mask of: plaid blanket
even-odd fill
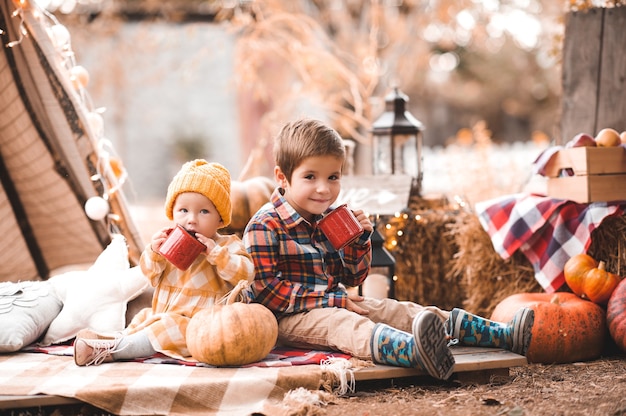
[[[285,394],[291,390],[301,388],[316,390],[334,380],[321,365],[299,365],[303,361],[277,366],[255,366],[244,368],[221,368],[192,365],[156,365],[143,362],[119,362],[87,367],[76,367],[72,357],[65,355],[60,349],[53,353],[37,354],[23,352],[0,355],[0,384],[3,395],[32,395],[43,394],[74,398],[114,414],[125,415],[163,414],[174,415],[237,415],[255,413],[275,414]],[[305,352],[294,352],[290,358],[312,357]],[[315,359],[335,356],[328,353],[315,352]]]
[[[347,360],[352,358],[350,355],[337,352],[292,348],[276,346],[270,352],[263,360],[242,366],[242,368],[249,367],[285,367],[297,365],[318,365],[332,358],[341,358]],[[217,367],[197,361],[190,361],[169,357],[161,353],[157,353],[152,356],[144,358],[138,358],[131,361],[152,364],[171,364],[200,367],[215,368]],[[42,353],[63,356],[73,356],[73,340],[67,342],[45,346],[40,346],[35,343],[21,350],[25,352]]]
[[[567,260],[574,255],[586,252],[591,242],[591,232],[601,225],[604,218],[615,215],[622,215],[626,207],[626,203],[599,202],[581,204],[570,201],[528,194],[513,194],[476,204],[476,211],[481,224],[490,236],[495,250],[502,258],[507,259],[517,250],[521,251],[533,266],[536,279],[546,292],[551,293],[557,290],[565,283],[563,269]]]

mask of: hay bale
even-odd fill
[[[396,260],[396,274],[395,291],[397,300],[408,300],[424,305],[436,305],[443,309],[462,307],[473,313],[488,317],[499,302],[510,295],[522,292],[544,292],[535,278],[533,266],[519,250],[510,259],[504,260],[495,251],[488,233],[484,230],[475,214],[442,200],[437,205],[430,201],[411,199],[408,209],[398,216],[383,219],[380,230],[386,239],[387,245]],[[607,217],[592,234],[588,253],[596,259],[605,261],[610,272],[626,277],[626,254],[623,249],[626,239],[626,216]],[[568,291],[566,285],[562,290]]]
[[[587,253],[595,259],[604,261],[606,264],[606,269],[612,273],[618,274],[623,277],[626,276],[626,253],[624,249],[626,242],[626,216],[612,216],[604,219],[601,225],[592,232],[591,237],[591,243]]]
[[[396,259],[396,274],[395,291],[397,300],[408,300],[424,305],[435,305],[443,309],[462,307],[471,312],[488,317],[497,303],[509,295],[523,291],[540,293],[542,289],[535,279],[533,269],[528,261],[521,253],[517,253],[510,259],[505,261],[494,251],[489,235],[485,232],[474,214],[456,207],[445,206],[438,209],[411,209],[399,217],[389,219],[386,228],[388,238],[395,239],[395,248],[391,251]]]
[[[452,272],[461,276],[463,284],[466,290],[466,297],[463,302],[463,306],[466,310],[479,315],[489,317],[498,303],[509,295],[522,292],[544,292],[535,278],[533,267],[523,254],[518,251],[511,258],[504,260],[495,251],[488,233],[483,229],[476,215],[468,214],[458,218],[452,230],[458,250],[454,257],[451,267]]]
[[[450,225],[457,221],[459,211],[451,208],[431,209],[422,209],[418,208],[409,209],[397,217],[387,218],[385,226],[380,230],[392,244],[387,244],[396,260],[396,273],[395,292],[397,300],[408,300],[424,305],[434,305],[447,309],[461,305],[465,297],[465,292],[462,282],[462,276],[450,273],[450,263],[457,250],[454,237],[450,232]]]

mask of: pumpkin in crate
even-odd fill
[[[265,203],[269,201],[272,193],[276,186],[275,182],[270,178],[262,176],[258,176],[242,181],[231,181],[231,196],[232,214],[231,223],[229,227],[234,230],[243,230],[251,218]]]
[[[611,337],[621,351],[626,352],[626,279],[623,279],[612,293],[607,305],[607,323]]]
[[[564,267],[564,275],[565,281],[571,290],[580,297],[601,305],[605,305],[612,293],[621,279],[618,275],[608,272],[605,268],[605,262],[601,261],[599,262],[587,254],[579,254],[569,258]]]
[[[544,293],[520,293],[512,295],[502,300],[495,308],[491,316],[492,321],[509,322],[520,308],[525,306],[534,310],[535,316],[532,331],[532,339],[526,355],[529,362],[538,363],[565,363],[590,360],[598,358],[602,353],[607,335],[606,316],[604,309],[595,303],[582,299],[573,293],[560,292],[552,294]]]
[[[267,356],[276,343],[278,334],[278,326],[276,318],[271,311],[261,304],[236,301],[249,284],[245,281],[240,281],[238,285],[221,301],[204,310],[197,312],[191,319],[186,330],[187,346],[193,358],[201,362],[216,366],[240,366],[259,361]]]

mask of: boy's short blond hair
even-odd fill
[[[274,156],[276,164],[286,176],[287,181],[291,181],[292,173],[302,162],[306,158],[318,156],[333,156],[345,161],[346,156],[344,143],[337,131],[320,121],[313,119],[303,118],[287,123],[283,127],[275,138],[274,143]]]

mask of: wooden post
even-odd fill
[[[583,132],[595,136],[602,128],[611,127],[620,132],[626,130],[626,101],[624,97],[626,80],[626,7],[615,8],[594,8],[584,12],[572,12],[567,15],[563,51],[562,77],[563,81],[563,91],[561,127],[561,136],[559,144],[563,144],[579,133]]]

